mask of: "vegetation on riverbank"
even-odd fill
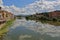
[[[39,21],[43,23],[48,23],[52,25],[55,25],[55,26],[60,26],[60,14],[58,15],[58,11],[55,14],[57,15],[54,15],[54,12],[52,12],[52,14],[50,12],[48,13],[48,12],[45,12],[45,13],[37,13],[32,15],[26,16],[26,18],[27,20],[35,20],[35,21]],[[60,13],[60,12],[59,13]]]
[[[2,28],[0,30],[0,35],[4,35],[8,30],[8,27],[11,26],[14,21],[15,20],[10,20],[5,23],[4,24]]]
[[[16,15],[17,20],[18,19],[21,19],[21,16],[20,15]]]
[[[59,21],[47,20],[38,19],[38,20],[31,17],[32,18],[28,18],[26,17],[27,20],[35,20],[36,22],[47,23],[52,24],[50,25],[60,26],[60,22]]]
[[[4,9],[1,7],[0,8],[0,35],[2,35],[6,32],[8,31],[8,27],[12,24],[15,18],[15,15],[12,13],[6,10],[2,10]]]

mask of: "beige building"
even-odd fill
[[[3,10],[0,9],[0,22],[3,21],[7,21],[13,19],[14,19],[14,15],[10,12]]]

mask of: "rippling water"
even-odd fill
[[[5,40],[60,40],[60,26],[56,26],[48,24],[43,24],[40,22],[38,22],[31,20],[28,21],[24,19],[17,19],[9,30],[9,31],[4,39]]]

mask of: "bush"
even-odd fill
[[[56,21],[57,21],[57,18],[54,18],[51,20]]]

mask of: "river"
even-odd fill
[[[14,23],[11,27],[10,29],[9,27],[9,30],[7,34],[6,35],[3,40],[60,40],[60,26],[56,26],[48,24],[42,24],[41,22],[37,22],[32,20],[28,20],[27,22],[27,20],[23,18],[24,19],[16,19],[16,21]]]

